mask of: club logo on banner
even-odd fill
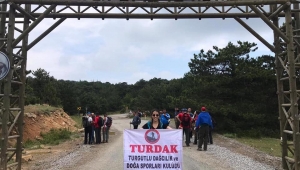
[[[182,170],[182,131],[177,129],[171,130],[161,129],[155,130],[157,129],[125,129],[124,132],[124,170],[139,170],[143,169],[164,170]]]
[[[158,131],[154,129],[150,129],[152,130],[147,130],[145,134],[145,139],[148,143],[153,144],[155,144],[160,139],[160,135]]]

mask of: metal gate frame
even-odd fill
[[[280,130],[282,151],[282,168],[292,170],[300,170],[300,142],[298,104],[300,90],[298,90],[296,85],[298,76],[296,72],[300,67],[300,15],[299,2],[295,0],[257,0],[253,1],[249,0],[223,1],[199,1],[191,0],[187,1],[179,0],[129,0],[125,1],[115,0],[71,0],[0,0],[0,51],[4,52],[8,56],[11,63],[11,68],[6,78],[1,81],[0,86],[0,123],[1,127],[0,140],[1,151],[0,156],[0,169],[21,169],[22,155],[23,148],[22,144],[24,121],[24,106],[25,96],[26,74],[27,52],[36,44],[46,36],[59,25],[68,18],[77,18],[118,19],[176,19],[229,18],[233,18],[265,45],[275,54],[276,64],[277,89],[278,97]],[[274,43],[269,43],[240,18],[260,18],[270,27],[274,34]],[[29,33],[45,18],[59,19],[56,23],[51,26],[31,43],[28,42]],[[278,20],[281,16],[285,18],[285,27],[279,27]],[[15,148],[9,145],[9,140],[16,140],[17,144]],[[23,24],[23,31],[16,27],[16,24]],[[288,89],[284,89],[283,83],[289,83]],[[16,30],[20,35],[16,37],[15,34]],[[262,6],[268,6],[268,11]]]

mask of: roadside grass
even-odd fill
[[[75,127],[80,128],[82,128],[82,116],[74,115],[69,116],[76,122],[76,123]]]
[[[39,105],[41,104],[37,104],[33,105],[29,105],[25,106],[25,112],[29,112],[42,113],[50,114],[52,112],[57,111],[55,110],[60,109],[59,107],[55,107],[45,104]]]
[[[279,139],[271,138],[258,138],[260,139],[252,138],[240,137],[236,137],[236,134],[223,134],[225,137],[232,138],[240,142],[257,149],[272,156],[281,157],[281,150],[280,141]]]
[[[47,133],[41,133],[42,140],[27,140],[24,144],[23,146],[26,148],[32,149],[36,149],[41,148],[41,145],[57,145],[62,142],[63,142],[72,138],[76,138],[77,137],[77,133],[73,133],[66,129],[52,129]]]
[[[125,114],[120,111],[115,111],[113,112],[107,112],[107,115],[120,114]],[[101,114],[101,116],[102,116],[102,115]]]

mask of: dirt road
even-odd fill
[[[113,124],[111,131],[115,131],[115,135],[111,135],[108,143],[97,145],[82,145],[82,139],[69,142],[60,146],[53,147],[53,151],[51,154],[35,157],[33,162],[27,165],[24,169],[49,169],[53,170],[62,169],[91,170],[123,170],[123,130],[131,128],[129,123],[131,119],[126,118],[125,114],[122,115],[112,115],[113,119]],[[183,143],[183,170],[230,170],[235,169],[239,170],[268,169],[280,169],[280,162],[279,158],[270,157],[265,154],[238,143],[234,143],[228,139],[223,139],[215,135],[215,144],[208,146],[208,151],[197,151],[197,145],[192,145],[186,148]],[[58,148],[65,148],[65,150],[60,153]],[[232,148],[228,145],[229,142],[234,144]],[[143,119],[141,124],[143,125],[147,121]],[[241,153],[235,151],[237,148]],[[241,151],[244,147],[245,152]],[[247,153],[247,155],[243,155],[242,153]]]

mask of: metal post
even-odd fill
[[[0,23],[0,38],[4,38],[6,33],[5,24],[6,24],[5,22],[6,18],[6,14],[1,14]],[[6,12],[7,10],[7,4],[1,4],[1,10],[2,12]],[[0,41],[0,45],[1,47],[4,43],[4,41]]]
[[[283,72],[283,67],[280,62],[279,60],[280,48],[280,42],[279,35],[274,31],[273,30],[274,35],[274,39],[275,51],[274,50],[275,55],[276,73],[277,88],[278,102],[279,117],[280,129],[281,144],[282,150],[282,168],[284,169],[288,169],[287,164],[284,157],[288,155],[287,144],[287,138],[285,133],[283,132],[285,123],[286,121],[286,117],[284,114],[283,110],[282,105],[284,102],[283,86],[283,82],[281,80]],[[278,20],[279,20],[278,16],[272,18],[273,23],[276,27],[280,27],[279,26]],[[277,5],[272,5],[271,7],[272,12],[277,10]]]
[[[299,158],[300,149],[299,146],[300,141],[297,141],[300,139],[296,136],[299,135],[299,125],[298,110],[296,84],[296,75],[295,64],[294,49],[292,19],[291,10],[291,6],[289,6],[285,11],[286,17],[285,15],[286,27],[286,35],[289,41],[287,43],[287,52],[288,62],[289,78],[290,98],[290,109],[291,115],[293,119],[293,132],[294,152],[294,159],[295,165],[294,163],[295,170],[300,170],[300,166],[298,163],[300,159]]]
[[[11,69],[8,74],[6,78],[4,80],[4,90],[3,105],[3,109],[4,111],[2,117],[2,134],[1,138],[2,142],[1,151],[1,161],[0,168],[4,170],[8,169],[7,168],[7,157],[8,137],[8,123],[10,111],[10,103],[11,85],[11,81],[13,70]],[[7,52],[11,65],[13,62],[13,51],[12,44],[14,37],[15,17],[15,9],[11,7],[10,6],[9,13],[8,36],[7,45]]]
[[[22,158],[22,143],[23,135],[24,117],[24,113],[25,93],[26,75],[27,55],[28,35],[27,33],[27,36],[25,36],[22,42],[22,56],[23,58],[21,64],[20,76],[20,80],[22,83],[19,87],[19,106],[21,110],[21,113],[18,119],[17,124],[18,131],[20,136],[17,140],[16,153],[16,162],[18,162],[17,170],[21,170]],[[24,18],[23,30],[26,30],[29,26],[29,19],[26,15]],[[29,13],[31,9],[31,5],[30,4],[26,4],[25,7],[25,11]]]

